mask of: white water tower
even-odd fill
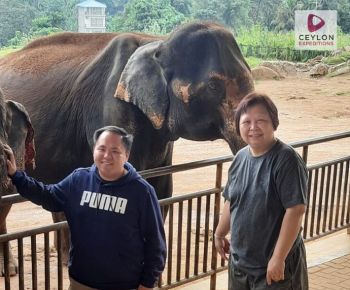
[[[78,32],[92,33],[95,32],[106,32],[105,17],[106,5],[102,3],[98,2],[94,0],[88,0],[77,4],[78,16]]]

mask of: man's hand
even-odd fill
[[[266,280],[268,285],[271,285],[272,281],[278,282],[279,281],[284,280],[284,276],[285,264],[284,260],[279,259],[273,256],[272,257],[269,262],[267,267]]]
[[[228,240],[224,237],[229,233],[230,227],[230,202],[226,200],[222,211],[222,215],[219,221],[217,228],[215,229],[214,240],[216,250],[223,259],[228,260],[229,258],[230,248],[230,244]]]
[[[9,176],[13,176],[15,173],[17,169],[14,154],[11,148],[6,143],[4,146],[4,150],[7,156],[7,168],[8,174]]]
[[[215,234],[214,237],[215,246],[216,250],[220,255],[223,259],[228,260],[229,258],[230,248],[230,244],[228,240],[224,237],[219,236]]]
[[[298,204],[294,206],[286,209],[279,235],[273,254],[269,262],[267,267],[266,280],[268,285],[270,285],[272,281],[278,282],[279,281],[284,280],[285,260],[293,245],[300,231],[301,226],[302,218],[306,210],[306,205],[302,204]]]

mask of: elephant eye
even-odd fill
[[[157,50],[154,55],[155,58],[159,58],[161,53],[160,54],[160,50]]]
[[[208,84],[208,88],[211,90],[215,91],[219,90],[220,86],[220,85],[217,80],[209,80]]]

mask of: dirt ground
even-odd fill
[[[280,80],[271,80],[259,81],[255,83],[256,90],[267,93],[275,102],[279,110],[280,126],[277,131],[277,136],[287,143],[343,132],[350,130],[350,74],[330,78],[324,77],[317,79],[298,76],[290,77]],[[223,156],[232,154],[225,142],[220,140],[211,142],[196,142],[180,139],[175,144],[173,164],[177,164]],[[32,204],[28,202],[14,205],[8,217],[7,223],[9,232],[12,232],[51,223],[51,214]],[[208,183],[212,188],[215,183],[215,174],[214,169],[202,169],[184,173],[174,174],[174,194],[180,194],[208,188]],[[330,142],[325,145],[315,145],[310,148],[309,164],[312,164],[344,156],[350,154],[350,145],[349,138],[334,142]],[[4,279],[0,278],[1,290]],[[228,163],[223,169],[228,169]]]

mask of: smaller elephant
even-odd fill
[[[3,93],[0,89],[0,197],[17,192],[7,175],[7,157],[4,150],[4,145],[7,144],[11,147],[15,154],[16,160],[21,168],[24,169],[25,167],[34,168],[34,159],[35,153],[33,137],[34,133],[28,113],[21,104],[10,100],[5,100]],[[7,233],[6,222],[6,218],[12,205],[2,205],[0,200],[0,235]],[[17,274],[17,264],[10,252],[10,263],[9,267],[11,276]],[[3,245],[0,243],[0,276],[4,276],[4,260]]]

